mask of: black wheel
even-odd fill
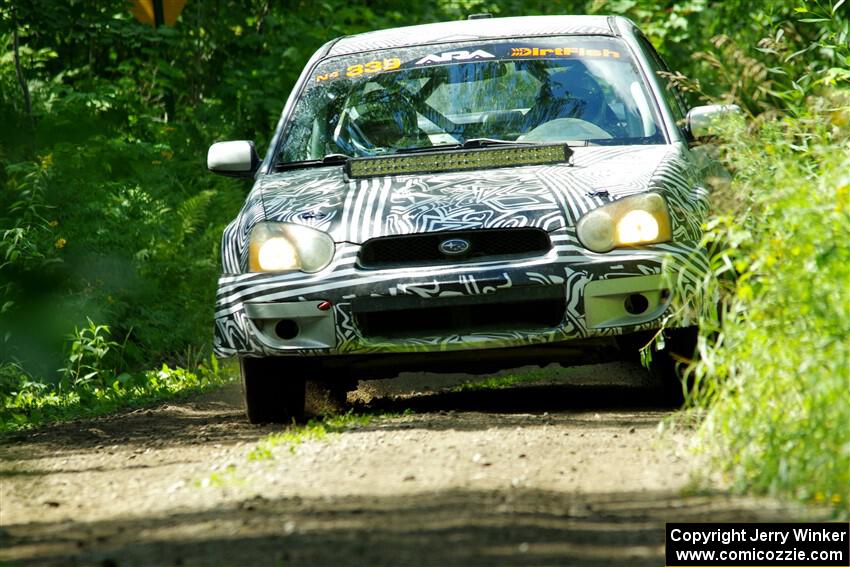
[[[651,374],[660,381],[665,401],[672,407],[680,408],[685,402],[687,394],[693,388],[693,380],[686,373],[687,368],[695,360],[699,330],[695,327],[678,329],[669,329],[664,331],[664,348],[659,350],[656,343],[652,345],[651,358],[648,368]]]
[[[287,423],[303,418],[305,403],[305,375],[300,360],[288,360],[284,358],[246,358],[240,359],[243,397],[247,418],[250,423]]]

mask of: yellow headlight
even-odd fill
[[[302,225],[286,223],[261,222],[253,227],[250,238],[248,267],[250,272],[280,272],[298,270],[309,273],[318,272],[329,265],[334,255],[335,245],[332,239],[327,233]]]
[[[665,242],[672,238],[672,227],[664,197],[656,193],[645,193],[621,199],[593,210],[580,219],[577,225],[577,235],[581,243],[590,250],[601,253],[607,252],[617,247]]]
[[[294,247],[284,238],[277,237],[267,240],[260,245],[257,257],[258,261],[258,267],[263,271],[280,271],[296,269],[299,265],[297,253]]]
[[[654,241],[658,237],[659,231],[659,227],[658,222],[653,215],[646,211],[642,210],[633,210],[625,214],[617,224],[617,241],[621,244],[631,244]]]

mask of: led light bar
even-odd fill
[[[504,147],[430,152],[411,155],[393,155],[350,159],[346,166],[348,176],[352,178],[419,173],[447,172],[557,163],[564,163],[568,161],[573,152],[566,144],[550,144],[525,147]]]

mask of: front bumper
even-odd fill
[[[680,278],[676,289],[695,290],[707,266],[701,250],[672,243],[596,255],[571,244],[573,237],[553,235],[554,248],[546,255],[519,261],[434,266],[412,269],[361,270],[354,264],[359,246],[345,243],[338,247],[335,262],[321,274],[279,274],[253,273],[221,276],[216,303],[214,353],[220,357],[240,356],[337,355],[445,351],[515,347],[608,336],[659,328],[677,300],[662,273],[665,263]]]

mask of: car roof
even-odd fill
[[[611,27],[608,16],[582,16],[534,16],[476,19],[409,26],[369,32],[340,38],[332,44],[325,56],[335,56],[382,49],[388,49],[420,45],[514,37],[567,35],[616,35],[616,31]]]

